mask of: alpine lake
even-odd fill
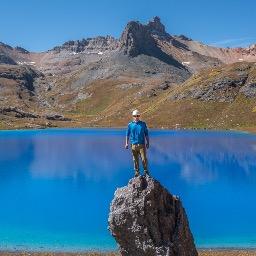
[[[125,129],[85,128],[87,129],[60,129],[0,131],[0,250],[68,251],[113,250],[118,248],[107,228],[107,222],[110,204],[117,187],[124,186],[134,176],[131,149],[125,149]],[[197,248],[256,248],[256,135],[244,132],[224,131],[160,130],[149,128],[150,147],[147,151],[150,172],[153,177],[161,182],[171,193],[180,197],[186,210]]]

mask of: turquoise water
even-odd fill
[[[47,129],[40,130],[0,131],[0,249],[65,250],[84,250],[105,249],[112,250],[118,248],[107,230],[107,220],[110,203],[116,188],[125,185],[133,175],[133,168],[130,150],[124,149],[125,129]],[[180,196],[186,209],[189,218],[191,229],[198,247],[256,247],[256,135],[234,132],[150,130],[151,146],[148,152],[149,164],[152,175],[173,193]]]

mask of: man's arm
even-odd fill
[[[129,137],[130,136],[126,136],[125,147],[127,149],[128,149]]]
[[[128,149],[128,146],[130,134],[130,127],[128,123],[127,132],[126,130],[126,135],[125,148]]]

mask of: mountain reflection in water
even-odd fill
[[[133,175],[133,167],[130,149],[124,149],[125,135],[125,129],[51,129],[47,130],[15,131],[0,131],[0,201],[2,208],[0,214],[0,248],[13,248],[19,246],[27,248],[73,248],[78,249],[101,248],[115,248],[115,243],[107,231],[107,218],[110,202],[116,187],[124,186]],[[157,179],[173,193],[180,196],[187,211],[197,245],[203,247],[212,246],[256,246],[256,225],[254,218],[256,211],[256,135],[233,132],[150,130],[150,149],[148,150],[149,168],[153,176]]]

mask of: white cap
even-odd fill
[[[139,111],[137,109],[133,111],[132,114],[133,116],[138,115],[140,115]]]

